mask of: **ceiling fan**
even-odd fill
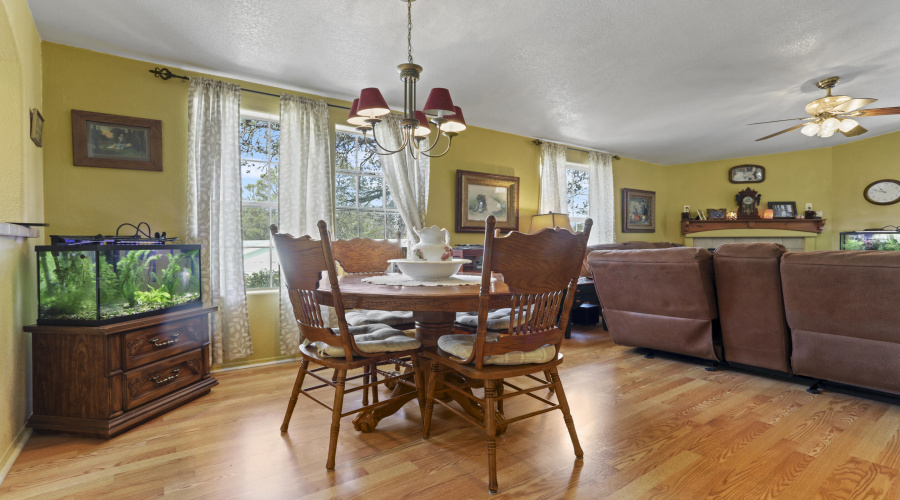
[[[831,137],[837,130],[847,137],[857,136],[867,132],[854,118],[883,115],[900,114],[900,107],[877,108],[865,110],[859,109],[876,101],[878,99],[864,98],[854,98],[844,95],[832,95],[831,90],[839,82],[840,78],[835,76],[821,80],[815,85],[819,88],[826,90],[826,96],[809,102],[805,108],[810,117],[799,118],[753,123],[749,125],[790,121],[805,121],[805,122],[769,135],[756,140],[761,141],[800,128],[802,133],[807,136]]]

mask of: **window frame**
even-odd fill
[[[566,208],[572,228],[576,230],[582,230],[585,222],[589,215],[582,217],[576,216],[572,213],[571,213],[568,196],[568,178],[566,179],[567,189],[567,204]],[[590,178],[590,170],[588,165],[571,162],[566,162],[565,170],[577,170],[587,172],[589,180]],[[588,212],[590,209],[590,188],[588,183],[588,188],[586,193],[588,196]]]
[[[247,249],[269,249],[269,286],[264,287],[246,288],[245,291],[271,291],[280,288],[273,283],[276,272],[280,275],[280,268],[275,257],[274,241],[270,234],[267,239],[268,245],[256,245],[248,246],[243,243],[251,240],[243,240],[242,234],[242,252]],[[271,209],[267,211],[270,226],[273,222],[273,210],[277,212],[279,205],[278,200],[272,201],[244,201],[242,192],[241,199],[241,213],[243,226],[243,208],[248,207]],[[242,110],[239,119],[242,123],[245,120],[263,121],[280,125],[280,116]],[[267,173],[273,164],[280,166],[280,149],[277,161],[272,161],[272,155],[269,149],[271,145],[271,125],[267,130],[267,157],[265,161],[254,158],[245,158],[239,154],[239,169],[241,161],[247,161],[265,163]],[[268,177],[268,188],[270,195],[274,192],[272,182],[277,182],[277,178]],[[241,186],[242,191],[244,187],[242,181]],[[247,275],[244,271],[245,280]]]
[[[334,146],[335,150],[334,177],[335,222],[337,226],[338,211],[351,211],[356,213],[356,228],[355,237],[360,237],[360,218],[362,214],[367,213],[382,214],[384,225],[383,237],[375,239],[396,239],[396,233],[388,234],[388,227],[387,220],[388,214],[394,214],[400,218],[401,228],[405,228],[399,209],[396,205],[396,200],[394,200],[394,208],[388,208],[388,194],[390,190],[385,179],[383,165],[380,172],[374,172],[362,170],[344,170],[338,168],[336,151],[337,145],[337,134],[342,133],[360,137],[364,136],[352,127],[335,124],[335,139]],[[359,195],[360,197],[359,179],[364,178],[377,178],[381,180],[382,198],[382,207],[360,207]],[[355,206],[338,205],[337,192],[337,175],[348,175],[357,177],[355,193]],[[333,232],[335,239],[338,235],[336,227]],[[405,237],[401,230],[401,240]],[[390,199],[394,199],[392,192]],[[381,164],[379,156],[379,166]]]

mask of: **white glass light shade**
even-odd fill
[[[820,128],[819,124],[815,122],[810,122],[800,129],[801,133],[805,135],[810,137],[815,135],[819,132]]]
[[[839,128],[840,132],[848,132],[858,126],[858,122],[850,118],[846,118],[841,121]]]
[[[829,128],[827,129],[823,127],[818,133],[818,136],[821,137],[825,138],[830,137],[835,134],[835,130]]]
[[[836,118],[832,117],[827,119],[822,123],[821,128],[824,130],[830,130],[833,132],[837,130],[840,125],[840,121]]]

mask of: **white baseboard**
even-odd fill
[[[0,484],[1,484],[30,437],[32,433],[32,429],[24,426],[23,427],[0,459]]]
[[[267,366],[293,362],[298,362],[302,359],[299,357],[289,357],[285,358],[278,358],[268,361],[252,362],[228,366],[219,365],[218,367],[214,367],[210,370],[212,374],[237,370]]]

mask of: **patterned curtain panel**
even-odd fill
[[[278,198],[279,208],[278,221],[279,231],[289,233],[295,236],[310,235],[318,239],[318,220],[324,220],[332,229],[334,208],[334,193],[331,153],[333,146],[329,136],[329,122],[327,102],[282,93],[280,119],[280,158],[278,182]],[[301,337],[285,285],[281,279],[280,296],[281,352],[284,356],[298,353]],[[328,315],[323,314],[323,318],[333,318],[333,309],[329,308]]]
[[[544,140],[541,145],[541,187],[539,213],[545,214],[550,212],[559,213],[567,213],[568,202],[567,197],[566,172],[566,146]]]
[[[588,245],[611,243],[615,242],[615,194],[613,178],[612,155],[590,150],[589,155],[589,205],[588,214],[594,223],[589,240]]]
[[[218,310],[213,316],[211,347],[213,364],[219,364],[248,357],[253,353],[250,334],[244,280],[241,229],[241,186],[239,153],[240,86],[202,78],[191,78],[188,103],[189,129],[187,243],[202,245],[203,278],[201,284],[204,301],[208,305],[217,306]]]
[[[428,156],[420,155],[417,161],[410,153],[404,152],[380,157],[385,180],[407,230],[407,236],[412,242],[419,239],[411,229],[420,229],[424,226],[428,199],[430,168],[430,162]],[[378,142],[389,150],[398,150],[402,142],[399,115],[392,113],[384,117],[376,129]],[[427,139],[420,146],[427,149]],[[443,148],[443,143],[438,148]]]

